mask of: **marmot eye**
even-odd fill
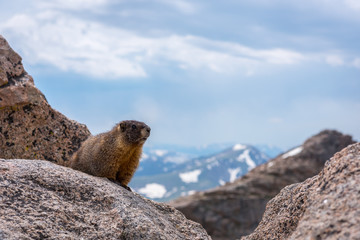
[[[136,129],[138,127],[136,125],[132,125],[132,129]]]

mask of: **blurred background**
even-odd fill
[[[134,119],[146,122],[152,129],[152,134],[146,145],[144,159],[165,157],[173,152],[167,162],[185,162],[190,159],[213,154],[228,148],[235,150],[244,150],[239,143],[255,146],[267,156],[257,162],[252,158],[256,164],[298,145],[311,135],[328,128],[350,134],[357,140],[360,136],[360,2],[356,0],[314,0],[310,1],[262,0],[225,0],[221,1],[187,0],[58,0],[50,1],[0,0],[0,33],[23,58],[23,63],[28,73],[33,76],[36,86],[44,93],[52,107],[74,120],[86,124],[93,134],[107,131],[118,122],[125,119]],[[228,179],[217,180],[221,183],[232,180],[242,173],[235,168],[228,172]],[[197,178],[201,172],[192,169],[185,183]]]

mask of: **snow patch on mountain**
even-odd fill
[[[289,157],[294,156],[300,153],[303,149],[303,148],[304,147],[300,146],[296,148],[291,150],[288,152],[284,154],[283,154],[282,158],[284,159]]]
[[[199,169],[196,170],[188,172],[180,173],[179,172],[179,176],[182,181],[186,183],[194,183],[198,182],[198,178],[201,173],[201,170]]]
[[[191,190],[189,191],[188,191],[187,195],[192,195],[196,193],[196,191],[195,190]]]
[[[211,158],[207,158],[205,161],[206,163],[210,163],[215,161],[216,159],[216,157],[209,157]]]
[[[157,156],[162,157],[169,152],[167,150],[163,150],[157,149],[159,150],[154,150],[154,152]]]
[[[221,186],[226,184],[226,182],[224,180],[220,179],[219,178],[219,183]]]
[[[177,192],[178,190],[178,188],[177,187],[173,187],[170,191],[166,192],[165,196],[163,197],[168,197]]]
[[[177,148],[169,149],[160,147],[154,148],[145,148],[144,151],[148,158],[141,162],[130,185],[133,189],[148,198],[158,201],[168,201],[180,196],[186,196],[190,194],[194,191],[202,191],[216,187],[220,185],[224,185],[228,182],[232,182],[246,173],[257,165],[265,163],[269,158],[262,152],[250,145],[240,144],[229,144],[226,149],[213,154],[208,154],[197,157],[188,153],[173,151]],[[158,185],[148,185],[148,184],[158,183]]]
[[[230,177],[229,181],[231,182],[234,182],[236,180],[238,173],[242,172],[241,171],[241,168],[239,167],[234,169],[230,168],[228,169],[229,175],[230,173]]]
[[[206,166],[208,170],[210,170],[215,167],[218,167],[219,165],[219,161],[214,161],[210,163]]]
[[[255,162],[251,159],[250,154],[249,156],[250,150],[248,149],[246,149],[243,153],[238,156],[237,160],[240,162],[246,162],[246,163],[248,166],[248,171],[249,171],[254,168],[256,167],[256,166]]]
[[[150,198],[161,198],[165,196],[166,192],[166,190],[165,186],[157,183],[149,183],[151,184],[146,184],[146,186],[142,188],[139,189],[138,192],[145,195],[146,196]]]
[[[173,156],[168,156],[164,158],[164,163],[173,163],[180,164],[185,162],[189,160],[189,157],[185,155],[177,155]]]
[[[247,146],[242,144],[237,144],[233,146],[233,151],[237,151],[242,150],[247,148]]]
[[[141,161],[145,160],[149,158],[149,155],[143,152],[140,160]]]

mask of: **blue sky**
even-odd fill
[[[360,139],[360,0],[316,0],[308,1],[292,0],[225,0],[221,1],[153,0],[57,0],[53,1],[37,0],[32,1],[18,0],[8,1],[0,0],[0,33],[22,57],[26,70],[34,77],[36,86],[43,91],[52,107],[69,117],[87,125],[93,134],[109,130],[116,123],[124,119],[135,119],[143,121],[153,128],[149,144],[164,144],[201,145],[213,143],[230,142],[257,144],[270,144],[285,148],[300,144],[308,137],[326,128],[336,129]]]

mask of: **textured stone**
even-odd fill
[[[211,239],[201,225],[186,219],[183,214],[166,204],[153,202],[125,189],[106,179],[92,176],[45,161],[35,160],[2,160],[0,162],[0,239],[7,239],[107,239]]]
[[[37,103],[46,102],[46,100],[42,93],[35,87],[32,77],[26,73],[21,62],[21,57],[12,49],[4,38],[0,34],[0,109],[7,107],[15,106],[20,104],[33,103]]]
[[[184,213],[186,217],[200,223],[214,239],[234,239],[251,233],[257,226],[261,219],[268,201],[281,191],[282,188],[290,184],[300,182],[319,173],[322,169],[326,160],[330,158],[334,154],[353,142],[350,136],[342,134],[336,131],[325,130],[305,141],[300,152],[292,151],[281,155],[264,164],[257,167],[236,181],[214,189],[174,200],[169,203]]]
[[[61,164],[68,160],[69,156],[80,147],[81,142],[85,140],[90,134],[86,126],[70,120],[60,113],[50,107],[45,97],[35,86],[32,77],[26,73],[21,62],[21,57],[11,49],[9,45],[4,38],[0,34],[0,157],[9,159],[13,158],[44,159]]]
[[[24,72],[23,66],[22,66],[21,62],[21,58],[17,53],[13,51],[5,39],[0,35],[0,87],[8,83],[13,77],[17,77],[21,76]]]
[[[360,142],[348,147],[336,154],[326,164],[324,168],[318,175],[303,182],[291,185],[286,187],[274,198],[268,203],[263,218],[254,233],[241,239],[308,239],[360,239]]]

